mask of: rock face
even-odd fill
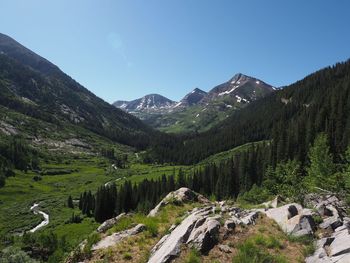
[[[305,209],[299,204],[294,203],[292,204],[288,204],[277,208],[269,209],[264,212],[268,217],[276,221],[284,232],[297,236],[305,235],[309,234],[313,234],[315,228],[315,224],[309,209]]]
[[[153,209],[149,212],[148,216],[152,217],[156,216],[161,207],[162,207],[174,201],[180,203],[194,201],[192,202],[197,202],[205,204],[209,204],[210,202],[208,199],[201,195],[193,191],[188,188],[183,187],[175,191],[171,192]]]
[[[180,254],[180,245],[186,243],[194,229],[196,230],[206,221],[206,217],[211,213],[213,207],[205,207],[207,208],[196,209],[177,226],[170,234],[163,237],[156,245],[152,250],[152,254],[147,263],[163,263],[168,262]]]
[[[125,216],[127,215],[124,213],[122,213],[120,214],[116,217],[115,218],[109,219],[104,222],[97,228],[97,232],[102,233],[111,228],[116,224],[117,224],[119,220]]]
[[[319,226],[320,229],[327,229],[328,233],[328,236],[317,241],[316,246],[316,250],[314,254],[306,259],[307,263],[329,262],[346,263],[350,262],[350,237],[349,230],[350,232],[349,218],[345,216],[345,206],[343,202],[338,199],[335,195],[331,194],[323,196],[312,194],[307,196],[306,200],[309,206],[313,207],[317,211],[319,215],[323,217],[323,221]]]
[[[135,235],[145,230],[145,225],[141,224],[139,224],[134,227],[130,229],[116,233],[113,234],[104,238],[92,247],[92,250],[96,250],[100,249],[107,248],[114,245],[118,243],[124,239],[131,236]]]
[[[198,250],[203,253],[206,253],[215,246],[218,241],[218,237],[219,233],[220,225],[219,221],[214,218],[207,218],[202,225],[194,229],[191,234],[186,243],[189,244]]]

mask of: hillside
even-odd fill
[[[239,109],[246,107],[250,103],[264,97],[275,90],[275,88],[258,79],[239,73],[228,81],[215,87],[208,92],[196,88],[183,97],[179,102],[174,102],[162,96],[148,95],[140,99],[131,102],[117,101],[113,105],[135,115],[149,125],[162,131],[175,133],[186,132],[201,132],[206,131],[227,118],[234,112]],[[146,104],[145,101],[152,102],[156,101],[157,103]]]
[[[0,105],[14,111],[33,118],[59,126],[70,126],[70,124],[81,127],[94,133],[103,136],[120,143],[138,147],[145,147],[148,142],[148,135],[150,129],[136,118],[110,105],[99,98],[61,71],[57,66],[24,47],[6,35],[0,34]],[[1,118],[4,125],[12,121],[2,114]]]
[[[321,70],[310,75],[302,80],[282,89],[272,93],[264,98],[251,103],[208,131],[191,138],[183,138],[181,143],[178,139],[168,143],[164,149],[161,145],[152,153],[156,156],[158,150],[161,155],[160,160],[168,162],[195,163],[213,154],[250,142],[272,139],[273,143],[272,151],[273,163],[290,158],[296,158],[304,163],[308,147],[318,133],[325,132],[329,137],[332,151],[337,157],[344,152],[348,144],[349,133],[350,91],[349,79],[350,71],[350,60]]]

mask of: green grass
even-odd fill
[[[76,245],[86,238],[89,234],[97,228],[98,224],[91,218],[86,218],[79,224],[66,224],[74,211],[75,215],[80,213],[79,208],[71,209],[66,206],[67,199],[70,194],[74,199],[78,199],[81,193],[90,190],[94,193],[98,187],[108,182],[114,182],[118,185],[122,184],[126,180],[130,180],[134,183],[140,182],[144,179],[156,179],[163,175],[172,175],[175,169],[176,175],[180,166],[145,165],[134,162],[130,165],[128,169],[119,169],[112,172],[108,172],[110,164],[107,160],[92,156],[85,155],[75,158],[68,158],[62,157],[49,163],[41,163],[42,170],[68,170],[72,173],[53,175],[44,175],[40,181],[34,181],[33,178],[37,173],[31,172],[25,173],[20,171],[16,171],[16,175],[7,179],[6,186],[0,189],[0,236],[28,231],[42,221],[41,215],[35,215],[29,210],[33,203],[40,203],[40,209],[50,215],[50,224],[38,231],[43,232],[53,231],[58,237],[65,236],[71,245]],[[155,235],[157,231],[151,223],[148,223],[149,231],[151,235]],[[188,171],[192,168],[189,167],[182,167]]]
[[[268,249],[281,249],[279,242],[275,240],[273,241],[266,237],[261,235],[257,235],[247,239],[247,240],[242,243],[238,245],[237,250],[238,248],[237,255],[233,259],[232,263],[284,263],[288,262],[286,258],[281,255],[275,255],[271,253]]]
[[[194,249],[193,248],[187,256],[184,262],[187,263],[199,263],[201,262],[200,253],[196,250]]]

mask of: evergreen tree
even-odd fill
[[[316,138],[312,147],[310,148],[308,157],[310,161],[310,165],[307,169],[308,177],[306,181],[310,187],[314,187],[314,186],[323,188],[328,189],[330,181],[330,178],[335,171],[335,167],[333,161],[333,157],[331,153],[328,144],[327,134],[321,133]]]
[[[72,198],[70,194],[67,201],[67,207],[74,209],[73,199]]]

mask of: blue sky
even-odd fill
[[[7,34],[60,67],[65,72],[96,94],[109,102],[120,99],[130,100],[151,93],[159,93],[177,101],[196,86],[206,91],[227,80],[238,72],[257,77],[275,86],[287,85],[318,69],[350,58],[350,1],[344,0],[263,0],[246,0],[242,1],[226,0],[123,0],[0,0],[0,32]]]

